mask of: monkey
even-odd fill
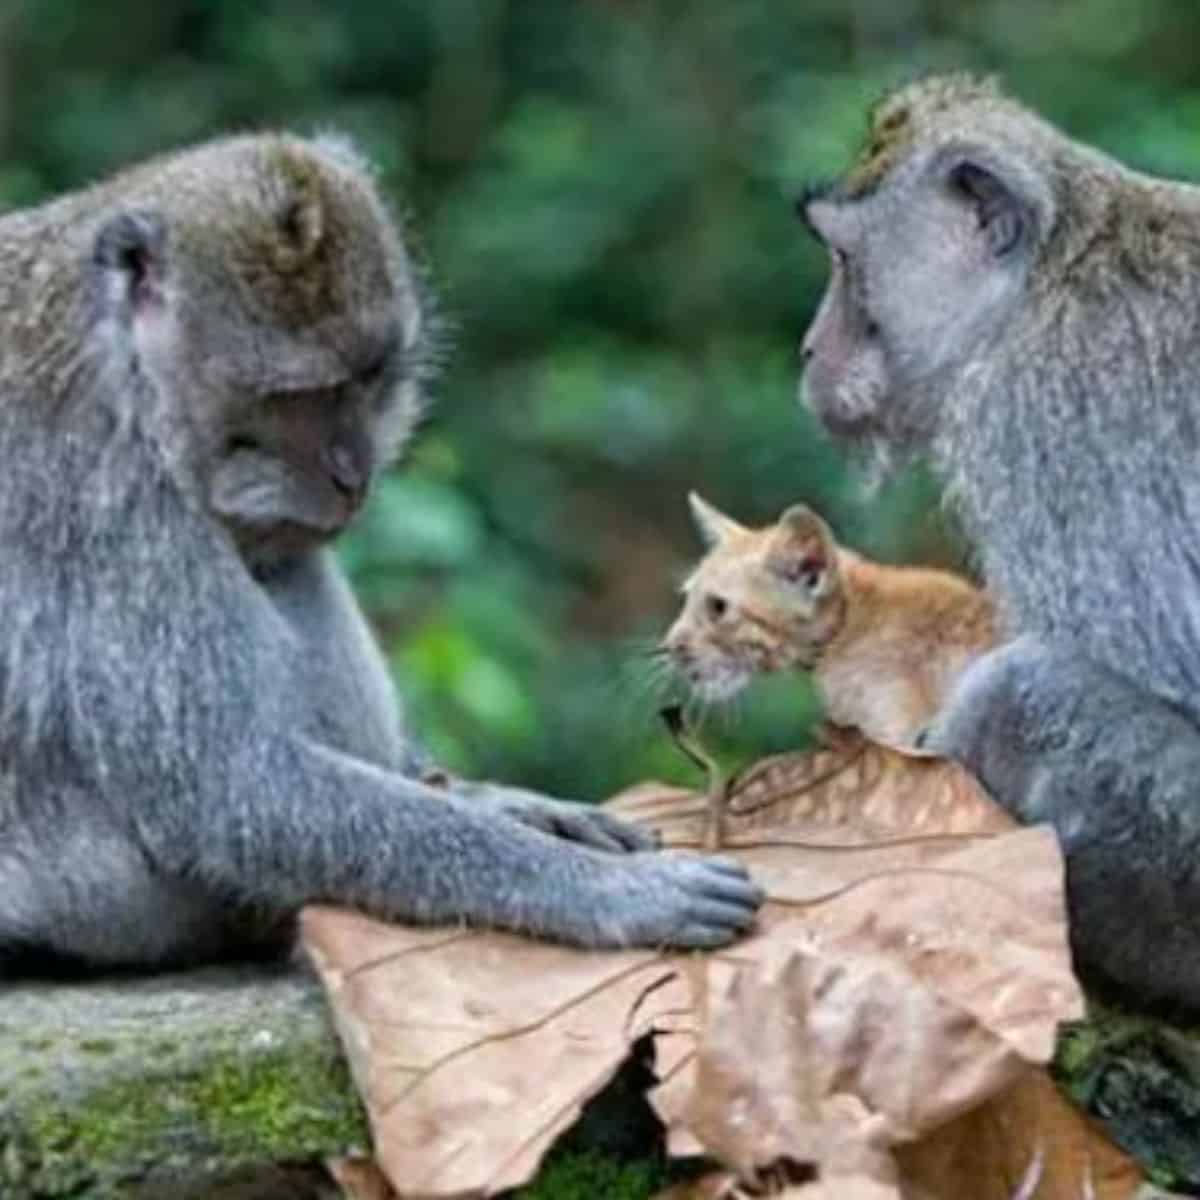
[[[270,133],[216,140],[143,163],[94,186],[0,219],[0,610],[0,978],[51,962],[72,970],[160,970],[290,949],[296,911],[310,900],[349,905],[391,920],[473,923],[588,947],[724,945],[750,926],[763,892],[729,859],[669,854],[603,810],[484,782],[425,786],[385,663],[330,548],[360,509],[378,472],[399,452],[417,417],[434,321],[419,268],[366,163],[346,140]]]
[[[1072,946],[1084,984],[1147,1010],[1200,1014],[1200,793],[1200,483],[1197,473],[1200,322],[1200,189],[1141,174],[1068,137],[986,80],[955,74],[917,81],[884,98],[872,111],[867,147],[844,177],[803,195],[799,215],[831,255],[829,283],[802,343],[804,397],[829,431],[885,468],[928,455],[975,549],[988,587],[999,598],[1005,645],[973,663],[921,739],[923,747],[973,766],[992,795],[1019,818],[1051,822],[1065,850]]]

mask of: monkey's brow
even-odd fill
[[[839,195],[839,184],[835,181],[813,181],[803,185],[794,205],[796,214],[809,233],[819,241],[824,241],[823,237],[810,218],[809,207],[812,203],[820,201],[837,203],[844,198]]]

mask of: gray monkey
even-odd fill
[[[844,178],[803,198],[801,214],[832,255],[831,281],[804,342],[807,400],[831,430],[890,462],[929,450],[979,552],[988,587],[999,597],[1010,636],[1027,635],[974,665],[924,738],[927,747],[967,762],[999,801],[1022,819],[1052,821],[1066,849],[1073,944],[1084,979],[1139,1005],[1200,1013],[1200,549],[1200,371],[1200,189],[1139,174],[1068,138],[986,82],[952,75],[915,83],[885,98],[872,113],[867,148]]]
[[[734,862],[651,852],[649,837],[594,809],[487,784],[431,789],[412,777],[413,754],[380,655],[327,546],[360,507],[376,470],[397,452],[415,420],[432,319],[415,270],[366,168],[343,141],[267,135],[216,142],[145,164],[96,187],[0,220],[0,612],[0,975],[32,967],[156,967],[263,953],[287,942],[296,910],[307,901],[330,901],[409,921],[471,921],[589,946],[718,946],[750,926],[762,893]]]

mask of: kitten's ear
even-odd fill
[[[778,574],[788,582],[797,584],[816,599],[828,592],[836,575],[837,565],[836,541],[828,524],[806,505],[795,505],[785,511],[780,519],[771,550],[771,563]]]
[[[747,532],[745,528],[712,506],[694,491],[689,493],[688,500],[694,522],[699,533],[706,546],[711,547],[718,545],[734,534]]]

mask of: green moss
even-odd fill
[[[68,1109],[50,1101],[41,1111],[22,1111],[19,1160],[6,1164],[10,1183],[23,1182],[31,1194],[48,1197],[84,1194],[95,1198],[122,1195],[122,1184],[140,1177],[149,1169],[170,1166],[172,1154],[182,1162],[208,1161],[224,1167],[240,1163],[318,1158],[368,1144],[362,1113],[344,1064],[333,1055],[285,1053],[244,1056],[235,1051],[197,1072],[158,1080],[124,1081],[89,1094],[79,1106]]]
[[[611,1158],[594,1152],[584,1151],[553,1156],[534,1183],[513,1193],[513,1200],[599,1200],[646,1200],[666,1184],[664,1170],[656,1163],[622,1164]]]
[[[1150,1181],[1169,1190],[1192,1193],[1200,1176],[1200,1157],[1194,1133],[1200,1114],[1200,1039],[1194,1029],[1184,1029],[1092,1001],[1086,1019],[1062,1030],[1051,1069],[1055,1078],[1077,1105],[1099,1118],[1109,1136],[1140,1163]]]
[[[272,1059],[256,1059],[252,1066],[230,1062],[209,1073],[198,1083],[196,1102],[206,1115],[211,1134],[222,1146],[242,1145],[268,1159],[297,1158],[355,1144],[367,1144],[362,1112],[344,1062],[333,1057],[318,1065],[297,1063],[293,1057],[277,1056]],[[310,1103],[314,1093],[322,1098],[319,1107]]]
[[[1060,1081],[1068,1085],[1085,1067],[1102,1044],[1102,1039],[1095,1027],[1085,1022],[1080,1022],[1065,1027],[1061,1030],[1057,1044],[1053,1068]]]
[[[21,1044],[22,1049],[29,1052],[41,1052],[50,1049],[54,1044],[53,1039],[48,1037],[22,1039]]]

